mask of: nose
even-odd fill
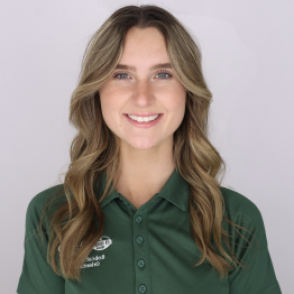
[[[152,88],[152,87],[148,81],[144,80],[141,80],[137,82],[134,94],[134,98],[137,105],[140,106],[144,107],[149,105],[153,103],[155,98],[154,95]]]

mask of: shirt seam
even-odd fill
[[[32,284],[23,278],[20,278],[20,283],[25,285],[29,287],[39,294],[46,294],[48,293],[42,292],[39,290]]]
[[[276,282],[276,283],[269,287],[263,292],[260,294],[265,294],[270,290],[271,290],[276,287],[280,285]]]

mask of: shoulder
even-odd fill
[[[63,184],[59,184],[48,188],[47,189],[40,192],[31,199],[28,205],[27,209],[27,213],[26,215],[27,221],[39,219],[43,211],[47,206],[47,204],[52,204],[51,208],[54,207],[54,204],[62,203],[67,200],[64,192],[64,188]]]
[[[235,241],[240,239],[239,233],[242,233],[249,240],[253,242],[257,241],[257,245],[261,248],[267,248],[267,240],[265,226],[263,218],[261,213],[259,209],[254,202],[253,202],[245,196],[229,188],[221,187],[221,191],[224,199],[225,204],[225,208],[224,215],[231,221],[241,227],[236,231],[226,221],[224,224],[224,228],[231,233],[232,236]]]
[[[238,192],[233,190],[226,187],[221,187],[221,193],[222,193],[225,205],[225,213],[232,217],[234,216],[236,217],[241,216],[246,220],[250,222],[255,221],[260,221],[261,217],[261,213],[259,209],[256,204],[244,195]]]

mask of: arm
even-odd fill
[[[65,280],[54,272],[47,261],[47,251],[48,243],[47,232],[44,230],[44,236],[41,243],[40,237],[37,233],[37,229],[39,222],[39,220],[42,210],[46,192],[42,192],[34,197],[31,201],[28,207],[26,217],[26,229],[24,247],[25,251],[22,272],[18,284],[17,293],[22,294],[65,294],[64,290]]]

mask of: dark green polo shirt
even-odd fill
[[[233,237],[232,241],[234,252],[250,270],[245,270],[239,267],[230,272],[229,276],[221,280],[218,272],[206,261],[198,267],[192,267],[200,259],[201,253],[196,245],[192,236],[189,218],[189,189],[188,185],[176,169],[161,190],[137,210],[127,199],[116,190],[105,198],[101,204],[105,217],[105,227],[101,238],[94,247],[82,267],[82,283],[67,280],[55,274],[46,261],[46,241],[44,246],[40,245],[35,232],[39,219],[41,211],[45,203],[61,185],[55,186],[40,193],[33,198],[28,206],[26,220],[25,252],[22,272],[16,293],[25,294],[155,294],[281,294],[268,249],[265,229],[261,213],[254,203],[244,196],[227,188],[221,188],[226,204],[226,214],[229,219],[253,232],[258,240],[259,251],[247,244],[225,221],[223,226]],[[95,194],[99,197],[106,181],[104,176],[98,185]],[[257,243],[247,231],[242,231],[249,240],[256,247]]]

